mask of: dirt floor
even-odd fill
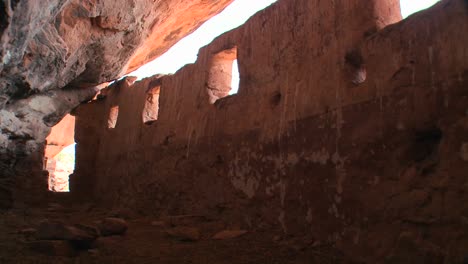
[[[155,263],[174,264],[191,263],[195,264],[224,263],[228,264],[267,263],[271,264],[304,263],[343,263],[340,253],[331,246],[296,238],[288,238],[278,232],[244,230],[248,232],[238,237],[217,240],[213,239],[213,235],[220,231],[225,230],[226,225],[218,220],[202,216],[172,216],[163,218],[136,216],[129,213],[119,213],[93,208],[88,205],[83,205],[78,208],[66,208],[56,204],[50,204],[45,208],[40,208],[24,210],[14,210],[0,214],[0,263]],[[59,248],[51,253],[31,249],[31,243],[37,240],[34,233],[40,222],[46,220],[57,220],[71,224],[82,224],[94,226],[101,218],[115,216],[126,218],[128,225],[128,230],[123,236],[99,237],[90,249],[81,249],[75,256],[69,257],[50,256],[63,253]],[[196,229],[201,236],[193,241],[185,241],[179,237],[168,234],[181,226],[187,227],[191,230]]]

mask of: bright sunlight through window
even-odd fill
[[[419,11],[430,7],[436,3],[440,1],[438,0],[401,0],[400,3],[402,16],[405,18],[414,13]]]
[[[206,22],[194,32],[181,40],[164,54],[155,60],[141,67],[128,75],[132,76],[136,76],[140,79],[151,76],[157,73],[165,74],[174,73],[184,65],[195,62],[199,49],[213,41],[213,39],[224,33],[245,23],[251,16],[275,2],[277,0],[235,0],[232,4],[227,7],[223,11]]]

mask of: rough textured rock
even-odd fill
[[[61,222],[55,221],[44,221],[38,227],[36,235],[37,239],[42,240],[61,240],[76,241],[93,242],[98,236],[98,231],[94,228],[82,225],[74,225],[76,226],[67,225]]]
[[[124,234],[127,230],[128,226],[127,222],[123,219],[117,218],[105,218],[99,223],[98,227],[100,231],[101,235],[106,236],[120,235]]]
[[[95,248],[103,252],[114,254],[117,252],[122,252],[122,250],[125,250],[125,246],[123,245],[122,240],[125,238],[121,236],[104,236],[106,237],[101,237],[97,238],[93,244],[93,248]]]
[[[215,234],[212,238],[216,240],[232,239],[235,238],[239,237],[246,234],[248,232],[245,230],[224,230]]]
[[[50,256],[73,257],[79,253],[69,241],[59,240],[42,240],[36,241],[28,242],[28,247],[32,250],[36,251],[36,252]]]
[[[2,80],[2,95],[6,96],[4,103],[38,93],[64,87],[73,81],[73,85],[89,87],[117,78],[123,73],[136,68],[160,55],[180,39],[195,29],[202,23],[225,7],[230,1],[187,1],[173,0],[167,1],[135,0],[107,1],[48,0],[39,4],[34,1],[22,0],[20,1],[6,1],[1,10],[3,19],[1,37],[2,68],[0,68]]]
[[[18,231],[18,233],[22,235],[22,238],[26,241],[36,241],[36,234],[37,230],[34,228],[25,228]]]
[[[190,227],[178,226],[180,227],[175,227],[168,230],[166,232],[169,236],[181,241],[185,241],[189,242],[198,241],[200,238],[200,232],[198,228]]]
[[[396,247],[392,253],[385,259],[386,263],[435,263],[443,263],[444,261],[443,254],[438,246],[423,241],[413,234],[409,233],[402,233],[398,239]]]
[[[460,150],[460,156],[464,161],[468,161],[468,143],[464,142],[465,143],[462,143]]]
[[[132,0],[110,1],[49,0],[43,1],[25,0],[13,1],[7,0],[0,3],[0,184],[0,208],[12,207],[13,195],[17,192],[12,186],[20,188],[37,185],[44,186],[44,178],[38,171],[30,178],[15,167],[22,165],[19,161],[25,154],[30,160],[26,163],[33,163],[37,168],[42,161],[41,152],[43,143],[52,126],[61,120],[63,116],[81,103],[92,99],[98,90],[97,85],[117,78],[130,71],[159,56],[179,40],[194,30],[205,21],[227,6],[233,0],[212,1],[150,0],[138,1]],[[30,195],[36,199],[45,194],[37,192]]]
[[[76,177],[72,181],[71,191],[78,197],[86,197],[107,206],[122,205],[161,215],[176,214],[218,215],[226,223],[239,223],[253,229],[281,230],[286,237],[307,236],[304,240],[331,244],[352,262],[377,263],[392,255],[397,262],[403,256],[410,261],[420,256],[448,259],[462,259],[468,246],[466,223],[468,208],[467,178],[468,164],[460,158],[460,149],[468,134],[466,107],[468,101],[467,17],[466,0],[446,0],[399,23],[398,1],[329,1],[281,0],[253,17],[243,26],[219,37],[200,51],[197,63],[186,66],[172,76],[158,76],[133,83],[123,80],[112,85],[104,97],[77,109],[76,137],[78,144]],[[211,100],[209,88],[214,56],[236,47],[241,87],[236,95]],[[143,119],[149,90],[159,88],[159,115],[155,122],[144,124]],[[114,128],[107,127],[111,109],[119,109]],[[406,246],[421,247],[418,251],[405,251]]]
[[[171,226],[189,226],[194,224],[198,224],[207,221],[207,217],[200,215],[179,215],[175,216],[170,216],[162,217],[162,219],[161,220]]]

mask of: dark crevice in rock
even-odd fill
[[[12,207],[13,203],[13,198],[11,190],[7,187],[4,181],[1,181],[0,188],[0,210],[4,210],[9,209]]]
[[[19,3],[21,1],[19,0],[12,0],[10,1],[11,5],[11,9],[14,11]]]
[[[9,18],[7,11],[7,6],[6,6],[4,1],[0,1],[0,37],[2,36],[4,31],[8,26],[8,16]]]
[[[34,139],[32,136],[28,135],[19,135],[13,134],[9,136],[10,141],[11,140],[15,140],[19,142],[26,142],[26,141]]]
[[[373,35],[378,32],[378,28],[374,26],[375,27],[372,27],[366,31],[365,31],[363,35],[365,39],[366,38],[369,37]]]
[[[14,173],[13,167],[14,168],[16,161],[14,156],[9,152],[0,154],[0,210],[6,210],[11,208],[13,204],[13,194],[12,192],[14,183],[13,179]]]
[[[275,92],[271,98],[271,103],[272,107],[275,107],[279,105],[281,101],[282,96],[281,92],[277,91],[279,92]]]
[[[426,160],[431,157],[435,153],[440,142],[443,136],[442,132],[439,128],[435,127],[430,127],[430,128],[423,130],[418,131],[415,133],[413,143],[409,151],[410,158],[416,162],[421,162]]]
[[[0,96],[0,109],[3,109],[8,102],[8,98],[3,96]]]
[[[44,123],[49,127],[51,127],[58,123],[63,117],[65,115],[62,113],[53,113],[48,115],[43,118]]]
[[[29,83],[23,80],[16,80],[14,83],[14,85],[10,94],[11,99],[16,100],[25,98],[36,93],[37,93],[37,89],[32,89]]]
[[[355,68],[359,68],[363,65],[364,61],[360,51],[360,50],[355,49],[357,50],[353,50],[346,53],[345,58],[345,62]]]
[[[103,30],[108,31],[115,33],[122,31],[122,30],[115,28],[114,28],[109,25],[107,25],[106,20],[107,18],[102,16],[99,16],[95,17],[91,17],[90,20],[91,24],[95,27],[99,28]]]
[[[363,83],[366,79],[367,75],[363,57],[360,50],[359,49],[355,49],[346,53],[344,58],[347,66],[347,78],[350,79],[353,84],[357,85]]]

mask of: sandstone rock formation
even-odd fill
[[[12,176],[19,173],[12,171],[17,164],[17,155],[28,155],[41,152],[42,144],[50,130],[63,116],[81,103],[92,99],[98,91],[96,85],[113,80],[159,56],[180,39],[194,30],[205,21],[227,6],[233,0],[211,1],[182,1],[178,0],[162,1],[147,0],[143,1],[127,0],[117,1],[79,0],[51,0],[43,1],[25,0],[13,1],[8,0],[0,2],[0,161],[0,185],[8,190],[13,185]],[[10,204],[11,191],[0,191],[2,203]]]
[[[109,217],[104,219],[99,223],[98,227],[100,231],[101,235],[105,236],[120,235],[124,234],[127,231],[128,225],[126,221],[122,219]]]
[[[166,234],[181,240],[196,241],[205,237],[190,221],[215,219],[225,224],[215,230],[249,230],[247,236],[261,230],[299,250],[312,245],[332,245],[346,261],[357,263],[462,263],[468,247],[467,137],[468,133],[468,8],[466,0],[444,0],[429,9],[401,21],[398,0],[344,0],[340,1],[281,0],[251,18],[246,24],[222,35],[200,50],[197,61],[168,76],[157,75],[137,82],[131,77],[124,78],[103,89],[95,99],[74,109],[77,168],[70,180],[71,193],[67,198],[76,203],[88,202],[104,208],[128,208],[149,215],[179,215],[160,219],[172,227]],[[42,142],[51,126],[73,107],[94,97],[98,89],[93,85],[112,79],[161,52],[149,47],[154,39],[162,42],[161,47],[173,42],[172,37],[188,31],[175,29],[171,19],[157,20],[165,41],[148,34],[154,12],[166,15],[165,2],[144,10],[140,2],[128,2],[132,12],[119,13],[120,9],[106,2],[50,2],[48,13],[32,15],[32,3],[20,1],[15,10],[7,3],[9,18],[1,20],[2,44],[15,46],[2,49],[4,65],[1,74],[5,103],[0,115],[4,153],[0,158],[0,207],[33,197],[40,201],[36,190],[43,187],[36,181],[41,175]],[[205,18],[229,2],[184,1],[178,10],[188,6],[195,15],[199,5]],[[22,9],[28,20],[22,23],[28,27],[15,44],[5,41],[20,26],[10,22],[16,13]],[[233,59],[239,60],[240,86],[237,94],[229,96],[230,71]],[[25,60],[18,50],[39,52]],[[174,16],[194,27],[183,13]],[[13,183],[6,172],[17,174],[20,180]],[[240,234],[228,232],[218,236],[225,238]],[[69,45],[70,53],[62,51],[63,45]],[[36,151],[36,155],[21,156]]]

